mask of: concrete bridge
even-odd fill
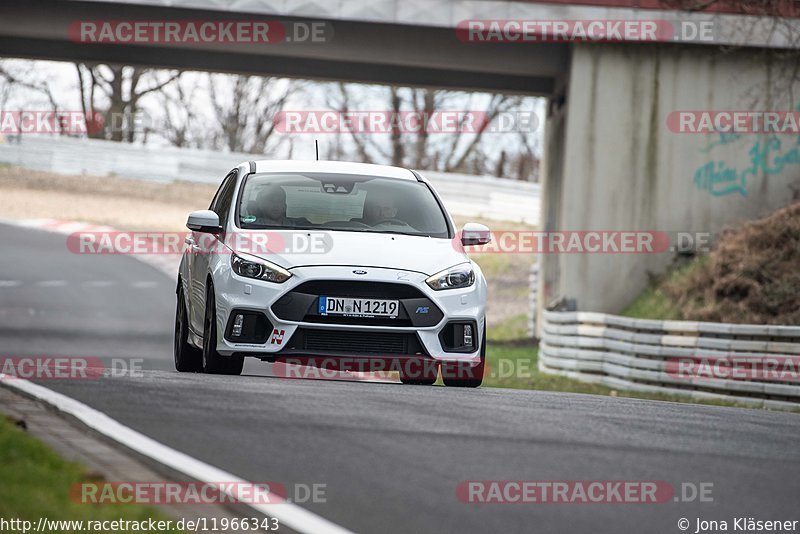
[[[729,224],[756,217],[786,203],[800,188],[800,156],[797,136],[733,135],[677,133],[666,126],[669,113],[681,110],[784,110],[796,108],[798,24],[790,4],[784,17],[746,15],[736,10],[737,2],[719,1],[713,12],[689,13],[665,8],[675,2],[608,0],[563,1],[439,0],[386,0],[333,2],[325,0],[256,0],[233,2],[210,0],[168,0],[88,1],[31,0],[3,5],[0,21],[0,56],[110,62],[215,71],[521,93],[547,97],[542,216],[543,230],[658,230],[670,232],[716,232]],[[546,255],[542,258],[539,295],[542,303],[573,299],[579,310],[615,312],[631,301],[648,282],[648,273],[660,273],[672,260],[672,253],[655,254],[614,254]],[[297,39],[270,44],[222,43],[85,43],[75,41],[76,21],[141,20],[279,20],[294,28],[323,23],[323,39],[317,41]],[[467,42],[458,34],[465,21],[491,21],[656,21],[659,27],[653,39],[622,38],[619,42],[547,42],[553,39],[519,42]]]

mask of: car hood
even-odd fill
[[[253,255],[277,264],[287,269],[308,266],[358,266],[386,268],[419,272],[429,275],[470,260],[461,247],[460,240],[453,239],[366,232],[281,230],[277,231],[245,230],[226,235],[226,244],[236,253]]]

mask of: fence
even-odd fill
[[[66,174],[87,174],[99,176],[113,175],[155,181],[169,182],[175,180],[210,183],[218,183],[230,169],[244,161],[260,158],[256,154],[226,153],[218,151],[149,146],[90,139],[79,139],[56,136],[20,136],[19,141],[0,143],[0,161],[27,168]],[[540,191],[539,184],[487,177],[423,171],[424,175],[435,185],[450,212],[461,216],[526,222],[534,225],[538,224]]]
[[[761,407],[781,409],[800,409],[800,384],[798,364],[800,360],[800,327],[726,324],[682,321],[662,321],[635,319],[599,313],[545,311],[543,315],[542,336],[539,353],[539,369],[543,372],[564,375],[581,380],[623,390],[658,392],[701,399],[724,399]],[[737,369],[737,362],[748,363]]]

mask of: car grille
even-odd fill
[[[426,354],[426,351],[415,332],[384,332],[303,327],[298,327],[284,348],[279,352],[284,355],[297,355],[343,357],[362,356],[366,357],[387,356],[405,356]]]
[[[312,280],[304,283],[291,290],[272,305],[272,311],[280,320],[327,324],[384,326],[389,327],[407,327],[411,326],[426,327],[433,326],[439,323],[443,316],[441,310],[417,288],[409,284],[381,282],[326,280]],[[369,317],[353,317],[333,315],[320,315],[317,310],[318,296],[391,299],[396,299],[401,303],[397,318]],[[416,312],[420,307],[426,310],[423,314]]]
[[[383,326],[394,327],[405,327],[412,326],[412,322],[403,313],[399,317],[394,319],[388,318],[367,318],[355,317],[333,316],[307,315],[302,319],[304,322],[326,324],[357,325]]]
[[[425,296],[420,290],[410,284],[364,281],[320,280],[312,280],[295,287],[292,292],[331,296],[393,299],[424,298]]]
[[[415,353],[418,344],[415,335],[410,333],[392,333],[376,332],[342,331],[324,329],[301,329],[303,338],[302,349],[312,352],[352,354],[366,354],[383,355]],[[410,352],[410,348],[415,350]]]

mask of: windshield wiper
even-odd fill
[[[432,237],[428,234],[420,233],[407,232],[392,230],[385,230],[387,231],[372,232],[375,233],[379,233],[394,234],[414,236],[421,237]]]
[[[255,224],[251,223],[244,229],[283,230],[302,230],[325,231],[338,231],[383,234],[392,234],[413,236],[422,237],[432,237],[431,235],[422,233],[407,232],[395,230],[376,230],[368,228],[355,228],[335,227],[313,226],[275,226]]]

